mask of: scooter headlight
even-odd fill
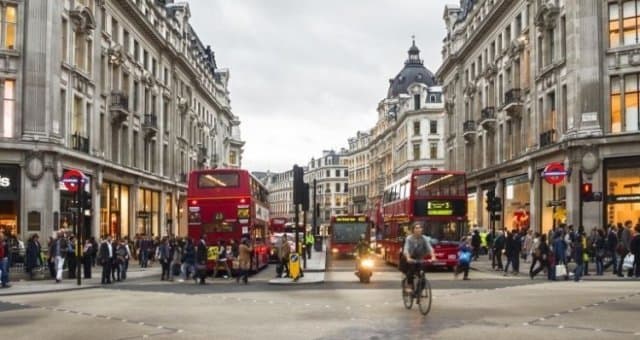
[[[332,253],[334,253],[334,254],[339,252],[339,249],[336,248],[332,248]]]
[[[371,259],[365,259],[361,261],[361,263],[362,267],[367,268],[373,268],[374,265],[374,261]]]

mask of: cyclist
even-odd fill
[[[404,288],[408,292],[412,292],[413,288],[413,280],[416,273],[419,272],[421,264],[416,262],[422,259],[427,255],[431,255],[431,260],[435,260],[435,255],[430,243],[430,238],[423,234],[423,226],[418,222],[413,225],[413,231],[412,235],[408,236],[405,241],[403,252],[408,264],[407,274],[407,287]]]

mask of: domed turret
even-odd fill
[[[391,79],[387,97],[392,98],[397,96],[402,93],[408,93],[407,88],[414,83],[422,83],[429,87],[438,85],[437,84],[435,77],[433,73],[423,66],[423,62],[420,58],[420,49],[415,45],[415,41],[414,39],[412,45],[408,51],[408,58],[405,62],[405,66],[404,67],[395,78]]]

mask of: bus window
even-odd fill
[[[203,173],[198,175],[198,188],[209,188],[232,187],[237,187],[239,184],[239,175],[236,173],[213,173],[211,174]]]

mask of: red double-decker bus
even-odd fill
[[[464,172],[420,170],[415,170],[410,174],[391,184],[385,189],[383,197],[383,216],[384,224],[378,232],[381,237],[380,243],[385,261],[395,265],[399,264],[399,256],[404,244],[405,238],[411,234],[411,226],[413,222],[421,221],[424,226],[424,233],[432,239],[432,245],[436,254],[436,260],[432,261],[427,257],[427,266],[453,268],[457,263],[457,249],[461,238],[467,231],[467,201],[466,178]]]
[[[250,174],[247,170],[237,169],[209,169],[205,170],[192,171],[189,176],[187,197],[188,203],[188,233],[191,238],[199,239],[201,235],[205,235],[208,246],[209,262],[208,267],[212,270],[219,251],[218,242],[223,240],[228,247],[231,239],[239,243],[242,238],[247,238],[254,249],[251,270],[258,270],[268,265],[269,250],[267,237],[269,216],[268,192],[262,183]]]
[[[371,232],[371,223],[367,215],[340,215],[331,217],[329,229],[331,251],[332,255],[337,257],[344,256],[352,256],[355,248],[361,236],[364,235],[365,240],[369,241]]]
[[[275,217],[270,219],[269,227],[269,231],[272,233],[280,233],[285,232],[285,225],[288,223],[288,219],[285,217]]]

